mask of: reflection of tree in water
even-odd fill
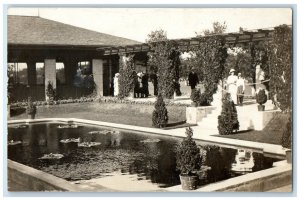
[[[274,159],[268,157],[264,157],[263,154],[258,153],[254,152],[253,151],[254,165],[252,169],[253,172],[265,169],[270,168],[273,166]]]
[[[236,150],[232,149],[222,148],[218,146],[205,146],[202,148],[206,151],[206,155],[204,163],[205,165],[211,167],[211,169],[207,171],[207,181],[205,182],[214,182],[230,178],[230,172],[231,166],[235,159]]]
[[[156,142],[144,143],[141,145],[143,154],[144,153],[143,157],[137,159],[130,165],[129,170],[129,174],[137,174],[140,178],[144,177],[148,180],[151,180],[152,183],[158,183],[162,187],[166,187],[174,185],[179,184],[179,172],[176,171],[176,162],[175,155],[172,149],[172,145],[164,141],[159,141],[161,142]]]

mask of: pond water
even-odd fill
[[[180,143],[183,139],[168,136],[164,136],[123,131],[110,130],[115,132],[106,132],[107,128],[95,126],[82,125],[77,128],[69,128],[59,127],[60,123],[46,123],[42,124],[32,124],[28,126],[18,128],[17,124],[8,126],[8,142],[20,142],[8,144],[8,158],[12,160],[46,172],[69,181],[87,180],[95,178],[100,178],[107,177],[111,174],[128,175],[132,175],[137,180],[145,180],[161,188],[169,187],[180,184],[179,173],[176,169],[176,161],[174,152],[176,145]],[[261,154],[253,152],[249,150],[224,148],[217,146],[209,146],[197,141],[204,156],[204,164],[211,168],[202,178],[199,185],[202,185],[226,179],[240,175],[272,167],[273,163],[276,159],[265,157]],[[39,159],[49,153],[63,155],[61,159],[43,160]],[[95,146],[79,146],[78,141],[79,137],[81,142],[97,142]],[[90,131],[105,131],[103,132],[92,132]]]

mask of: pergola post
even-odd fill
[[[92,66],[93,76],[95,84],[97,95],[99,97],[103,96],[103,60],[101,59],[93,59],[92,62]]]
[[[50,99],[49,98],[46,93],[46,92],[48,85],[49,81],[52,85],[54,90],[55,88],[56,90],[56,60],[54,59],[46,59],[44,60],[45,66],[45,95],[46,101]]]

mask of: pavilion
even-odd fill
[[[26,87],[22,87],[15,82],[12,90],[17,100],[25,100],[28,96],[32,96],[36,100],[42,100],[47,99],[45,90],[49,81],[53,84],[61,98],[80,97],[86,94],[79,90],[80,87],[74,85],[78,69],[83,62],[91,68],[90,73],[96,88],[97,96],[107,96],[112,94],[112,85],[113,77],[119,70],[119,62],[123,60],[129,54],[134,54],[135,64],[136,69],[147,69],[147,52],[151,51],[149,45],[145,43],[93,31],[38,17],[28,16],[8,16],[8,63],[26,63],[28,80]],[[220,34],[225,40],[228,47],[244,46],[249,44],[250,42],[255,43],[271,39],[275,28],[269,28],[241,32]],[[173,40],[178,46],[181,52],[187,52],[192,46],[196,46],[200,44],[199,38],[196,37],[192,38],[179,39]],[[57,82],[56,67],[56,63],[63,63],[64,69],[64,83]],[[37,63],[44,63],[44,68],[43,81],[37,85]],[[206,38],[211,36],[202,36]]]
[[[115,73],[119,71],[119,59],[118,55],[104,55],[95,49],[99,48],[139,44],[139,42],[128,39],[97,32],[77,27],[54,21],[35,16],[8,16],[8,53],[7,62],[15,64],[15,69],[18,63],[25,63],[27,66],[27,82],[23,85],[19,84],[16,78],[14,81],[12,93],[16,100],[23,100],[30,96],[37,100],[44,100],[46,96],[44,91],[49,80],[57,90],[61,98],[77,97],[83,94],[78,87],[74,86],[74,78],[80,65],[84,63],[90,66],[92,75],[96,86],[97,93],[101,96],[110,95],[110,84]],[[62,63],[64,67],[64,84],[57,83],[56,68],[56,63]],[[44,63],[43,81],[37,84],[37,63]],[[14,72],[14,76],[18,76],[18,72]],[[18,71],[18,69],[13,70]]]

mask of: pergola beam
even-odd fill
[[[260,29],[249,31],[245,31],[238,33],[237,32],[211,35],[196,37],[180,39],[175,39],[169,40],[175,43],[176,43],[181,51],[188,51],[192,47],[199,46],[201,38],[207,38],[215,36],[219,36],[224,37],[226,43],[230,45],[235,44],[243,44],[247,43],[260,41],[269,40],[274,31],[274,28],[270,28],[268,29]],[[110,55],[122,53],[145,52],[150,51],[150,46],[146,43],[142,43],[144,44],[140,44],[120,47],[115,47],[97,48],[98,51],[102,51],[104,55]]]

